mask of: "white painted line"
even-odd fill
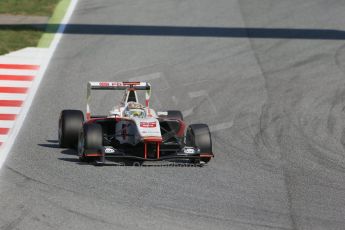
[[[9,135],[0,135],[0,142],[5,142],[7,140],[8,136]]]
[[[128,81],[151,81],[151,83],[151,84],[153,84],[153,88],[154,87],[158,85],[158,86],[160,86],[155,89],[163,91],[165,90],[169,88],[170,88],[169,83],[162,73],[160,72],[154,72],[156,73],[152,73],[144,75],[133,77],[128,79]],[[152,81],[158,79],[159,79],[159,82],[153,83]]]
[[[20,107],[0,107],[0,114],[19,114],[22,108]]]
[[[209,103],[208,107],[212,107],[211,108],[213,112],[213,113],[217,114],[217,109],[215,105],[212,100],[207,91],[203,90],[198,91],[190,92],[189,91],[189,96],[190,98],[205,97],[206,99]]]
[[[24,51],[23,50],[19,50],[19,51],[12,52],[4,56],[0,56],[0,63],[5,64],[25,64],[29,63],[33,65],[40,65],[41,61],[42,63],[42,58],[36,57],[34,59],[33,55],[37,55],[33,53],[30,54],[30,57],[19,57],[15,55],[16,52],[20,53]]]
[[[215,132],[217,131],[231,128],[233,125],[233,121],[229,121],[231,122],[227,122],[214,125],[210,126],[209,127],[211,132]]]
[[[12,128],[14,126],[15,122],[15,121],[0,120],[0,128]]]
[[[193,112],[194,108],[192,108],[182,111],[183,117],[185,118],[191,115],[192,113],[193,115]]]
[[[29,87],[33,84],[32,83],[31,81],[12,81],[4,80],[0,80],[0,86],[3,87]]]
[[[46,57],[50,49],[46,48],[29,47],[22,49],[21,50],[12,52],[2,57],[0,57],[0,61],[4,60],[4,63],[13,64],[24,64],[28,63],[37,64],[41,64],[42,62],[43,61],[39,59],[42,59]]]
[[[178,103],[178,99],[174,96],[171,97],[173,101],[175,104],[176,106]]]
[[[48,54],[44,62],[40,65],[40,70],[36,76],[35,81],[34,81],[27,99],[24,104],[21,114],[17,117],[16,124],[11,130],[11,134],[10,138],[6,142],[6,143],[1,146],[2,151],[0,155],[0,167],[1,169],[7,157],[22,126],[38,89],[41,81],[52,57],[58,45],[58,44],[62,37],[63,32],[66,28],[66,24],[68,23],[77,4],[78,0],[71,0],[70,4],[67,11],[51,44],[49,48]]]
[[[27,94],[20,94],[4,93],[0,93],[0,100],[25,100],[25,99],[27,96]]]
[[[0,75],[25,75],[34,76],[39,72],[36,70],[25,70],[9,69],[0,69]]]
[[[153,73],[149,74],[136,77],[133,77],[128,80],[130,81],[147,81],[151,80],[158,79],[161,77],[161,73],[159,72],[155,73]]]
[[[203,96],[207,96],[208,95],[206,91],[202,90],[201,91],[189,92],[189,96],[192,98],[200,97]]]

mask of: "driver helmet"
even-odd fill
[[[132,118],[133,117],[135,117],[144,118],[146,114],[143,106],[139,103],[133,102],[129,102],[131,103],[128,103],[125,113],[125,115]]]

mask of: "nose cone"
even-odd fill
[[[139,133],[140,135],[143,139],[147,139],[149,137],[157,137],[161,139],[161,134],[159,121],[157,119],[153,118],[146,118],[144,119],[134,118],[134,120],[138,128]]]

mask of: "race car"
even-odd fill
[[[99,164],[105,164],[111,162],[119,162],[123,160],[137,162],[141,164],[145,161],[177,160],[184,159],[191,163],[196,164],[203,165],[207,163],[213,158],[211,134],[209,128],[206,124],[192,124],[187,126],[180,111],[172,110],[161,112],[157,112],[150,107],[151,84],[145,82],[88,82],[87,91],[86,120],[82,111],[78,110],[63,110],[60,115],[59,122],[58,137],[60,147],[69,148],[77,148],[77,153],[80,161],[89,162],[93,161]],[[121,101],[106,115],[101,115],[93,116],[90,109],[91,95],[91,90],[123,90],[124,94]],[[145,92],[145,105],[139,103],[138,92]]]

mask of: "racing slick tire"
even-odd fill
[[[85,156],[85,150],[90,149],[99,149],[102,145],[103,147],[103,136],[102,129],[101,125],[93,123],[89,124],[84,125],[82,130],[79,135],[78,148],[78,152],[79,160],[81,161],[85,161],[87,162],[91,160],[91,158]]]
[[[171,110],[167,111],[168,115],[167,113],[167,118],[170,119],[174,119],[183,121],[184,120],[183,115],[181,111],[174,110]]]
[[[61,147],[69,148],[73,148],[77,146],[79,132],[83,125],[84,120],[84,116],[81,110],[63,110],[60,115],[59,122],[59,129],[58,133],[59,145]]]
[[[212,143],[211,134],[208,125],[204,124],[192,124],[188,126],[186,133],[186,146],[190,146],[192,147],[199,148],[200,149],[200,153],[212,153]],[[209,162],[211,158],[209,157],[201,157],[199,161],[193,160],[191,161],[194,163],[200,163],[200,161],[207,163]]]

